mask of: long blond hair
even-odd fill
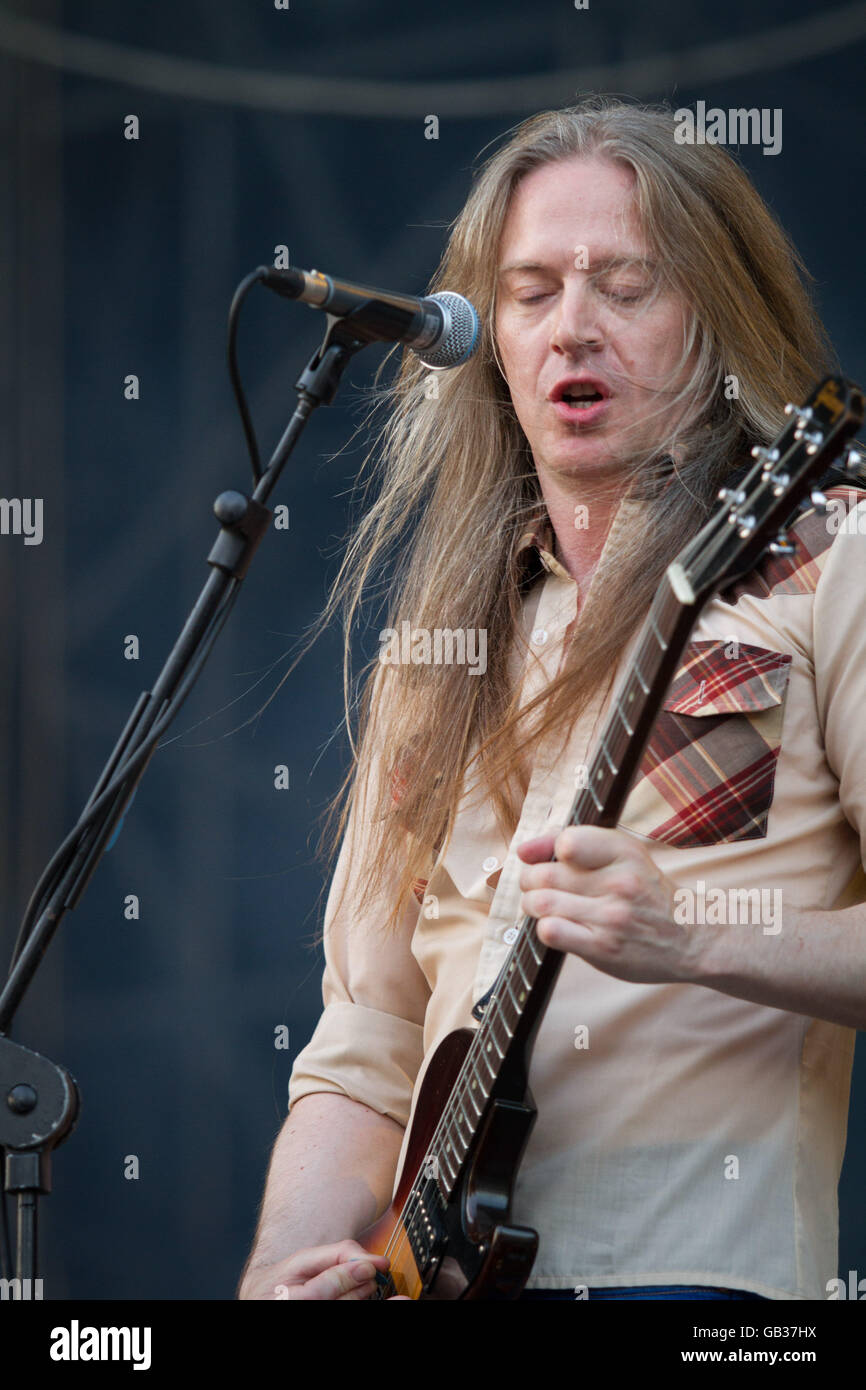
[[[665,567],[706,515],[721,482],[755,442],[767,442],[780,431],[786,400],[801,400],[832,358],[806,288],[798,255],[735,159],[718,146],[678,144],[671,110],[594,96],[566,109],[544,112],[524,121],[485,163],[453,228],[429,291],[454,289],[472,300],[483,324],[479,348],[465,365],[435,377],[408,351],[382,403],[387,413],[368,460],[377,489],[350,541],[324,616],[343,606],[348,664],[349,640],[363,601],[376,584],[390,591],[388,626],[487,632],[487,672],[473,678],[466,665],[370,663],[358,699],[346,679],[347,718],[357,717],[353,765],[336,803],[330,834],[339,842],[352,806],[375,838],[361,870],[363,893],[380,894],[388,881],[387,918],[395,923],[435,849],[448,839],[468,771],[508,838],[516,825],[533,747],[551,729],[566,729],[606,680],[642,619]],[[529,518],[543,505],[532,457],[498,364],[494,334],[498,248],[513,189],[528,172],[544,164],[589,155],[624,165],[634,173],[635,205],[647,244],[687,308],[682,360],[695,363],[682,396],[689,407],[656,456],[676,466],[663,491],[655,485],[653,459],[635,460],[627,485],[641,490],[640,524],[618,549],[615,566],[596,576],[559,677],[521,713],[508,671],[527,579],[516,546]]]

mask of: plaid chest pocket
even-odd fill
[[[648,838],[685,848],[766,837],[782,731],[791,655],[730,641],[695,641],[689,644],[659,714],[620,825]]]

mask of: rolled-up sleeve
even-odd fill
[[[815,595],[813,613],[817,708],[823,731],[828,762],[839,781],[839,802],[848,821],[860,837],[862,863],[866,864],[866,741],[862,733],[864,710],[866,706],[866,515],[866,502],[861,502],[847,516],[827,553]]]
[[[368,855],[375,852],[358,806],[354,806],[328,895],[323,929],[325,964],[322,987],[324,1009],[311,1039],[295,1060],[289,1084],[289,1109],[303,1096],[315,1092],[336,1092],[363,1103],[405,1127],[409,1118],[414,1085],[423,1057],[423,1023],[430,996],[429,985],[410,948],[420,908],[414,896],[394,928],[385,925],[390,910],[389,891],[396,892],[399,865],[375,901],[363,893],[361,883]]]

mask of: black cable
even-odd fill
[[[262,280],[265,271],[265,267],[259,267],[241,281],[234,294],[228,316],[228,332],[227,353],[229,374],[239,411],[250,457],[254,479],[257,483],[262,475],[259,449],[255,432],[241,381],[237,358],[237,331],[240,309],[247,294],[254,284]]]
[[[43,900],[50,895],[80,845],[84,833],[126,781],[129,776],[149,754],[188,696],[218,634],[229,614],[239,591],[240,581],[236,580],[223,597],[203,638],[200,650],[178,687],[147,735],[131,754],[126,757],[100,795],[82,815],[74,827],[60,844],[37,882],[22,920],[10,963],[11,973],[38,917]]]
[[[104,805],[107,797],[118,790],[128,773],[139,765],[141,755],[153,746],[156,729],[163,730],[166,726],[164,722],[159,722],[136,752],[122,764],[101,795],[81,817],[73,829],[60,844],[37,882],[25,911],[13,950],[10,965],[10,974],[28,937],[42,900],[50,894],[76,852],[84,832]],[[228,371],[236,399],[249,452],[254,479],[257,483],[263,474],[256,435],[240,376],[237,355],[237,333],[240,310],[250,289],[263,278],[266,269],[260,266],[241,280],[233,296],[228,315],[227,340]],[[211,632],[204,640],[201,652],[160,721],[173,718],[190,689],[219,629],[216,624],[221,613],[226,617],[237,591],[237,583],[224,597],[221,607],[215,612]]]

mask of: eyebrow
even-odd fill
[[[604,272],[625,267],[632,267],[650,271],[656,269],[658,264],[655,260],[644,257],[611,255],[590,259],[589,270],[593,273]],[[513,262],[501,268],[498,272],[498,278],[502,279],[506,276],[521,271],[540,271],[549,272],[554,268],[548,263],[525,260]]]

